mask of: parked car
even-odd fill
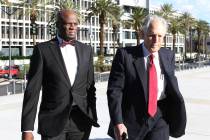
[[[19,66],[17,65],[13,65],[15,66],[11,66],[10,71],[11,72],[11,76],[14,78],[18,77],[19,73],[20,73]],[[0,71],[0,77],[4,78],[8,78],[9,76],[9,66],[5,66],[1,68]]]

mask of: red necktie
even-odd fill
[[[65,41],[63,40],[61,44],[60,43],[60,47],[65,47],[66,45],[70,45],[74,46],[75,44],[75,40]]]
[[[157,110],[157,91],[158,93],[157,84],[157,74],[153,59],[154,57],[154,56],[152,53],[149,57],[149,96],[148,109],[148,113],[151,117],[155,117],[154,116]]]

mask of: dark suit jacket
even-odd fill
[[[60,49],[58,45],[58,41],[56,38],[47,42],[41,43],[35,46],[31,60],[29,73],[29,77],[27,87],[25,91],[22,112],[21,131],[30,130],[34,130],[34,122],[36,114],[40,90],[42,87],[42,98],[38,118],[38,132],[43,135],[48,136],[55,136],[59,134],[63,129],[66,122],[69,117],[70,109],[71,111],[72,99],[76,103],[89,120],[94,126],[98,126],[97,122],[96,107],[96,102],[94,82],[94,78],[93,59],[91,47],[76,41],[75,45],[78,62],[78,67],[76,76],[73,86],[70,82],[64,62]]]
[[[113,125],[120,123],[124,123],[128,129],[128,136],[136,138],[141,129],[143,124],[147,118],[148,114],[147,113],[148,95],[147,73],[145,69],[145,65],[143,53],[142,45],[135,47],[129,47],[123,48],[119,48],[113,61],[112,67],[109,79],[108,88],[107,92],[109,109],[110,113],[111,121],[108,134],[113,137]],[[168,49],[162,48],[159,51],[160,64],[161,70],[164,75],[166,82],[166,86],[165,91],[166,97],[159,107],[157,115],[159,112],[169,125],[170,129],[170,135],[174,137],[179,137],[185,133],[186,119],[185,104],[182,96],[179,90],[177,80],[174,74],[175,67],[174,58],[174,53]]]

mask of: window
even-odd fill
[[[23,27],[19,27],[19,37],[20,39],[23,38]]]
[[[182,52],[183,54],[183,47],[181,47],[179,49],[181,54]]]
[[[45,29],[44,25],[41,25],[41,39],[44,39],[45,35],[45,30],[43,29]]]
[[[29,39],[29,28],[27,26],[25,29],[25,38],[28,39]]]
[[[2,33],[2,38],[5,38],[5,28],[6,27],[2,26],[2,30],[1,33],[2,31],[1,35]]]
[[[132,39],[136,39],[137,37],[136,36],[136,32],[132,32]]]
[[[13,27],[13,38],[17,38],[17,27]]]
[[[128,6],[124,6],[124,9],[125,13],[130,13],[131,11],[130,7]]]
[[[5,37],[9,38],[9,26],[6,26],[6,36]]]
[[[175,47],[175,53],[178,53],[178,50],[176,46]]]
[[[45,18],[44,14],[45,16],[45,12],[46,11],[42,10],[40,12],[40,17],[42,22],[46,21],[45,20],[44,16]]]
[[[6,10],[5,6],[1,6],[1,11],[2,9],[1,14],[1,18],[5,18],[5,13],[6,15],[5,11],[6,13],[5,8]]]
[[[124,34],[124,38],[126,39],[130,39],[130,32],[129,31],[125,31]]]

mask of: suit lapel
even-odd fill
[[[75,87],[74,86],[77,81],[79,77],[79,74],[81,70],[81,66],[83,61],[81,61],[83,58],[82,54],[83,50],[82,52],[82,47],[80,46],[79,45],[77,41],[75,43],[75,47],[77,58],[77,64],[78,62],[77,71],[75,78],[74,84],[71,86]]]
[[[136,59],[134,61],[134,65],[136,69],[136,71],[143,87],[145,99],[146,102],[147,100],[147,73],[145,67],[144,57],[142,47],[142,45],[139,46],[135,48],[137,48],[136,53]]]
[[[168,59],[169,61],[167,53],[163,53],[165,52],[161,49],[157,52],[159,53],[159,57],[160,63],[161,73],[165,74],[168,70],[169,64],[168,63]]]
[[[53,54],[54,54],[53,56],[55,57],[55,61],[56,61],[59,67],[64,75],[65,78],[67,82],[68,87],[69,86],[71,86],[70,80],[65,66],[64,60],[62,56],[61,51],[58,44],[59,44],[57,39],[56,38],[54,39],[49,43],[51,43],[50,47],[51,45],[50,49]]]

